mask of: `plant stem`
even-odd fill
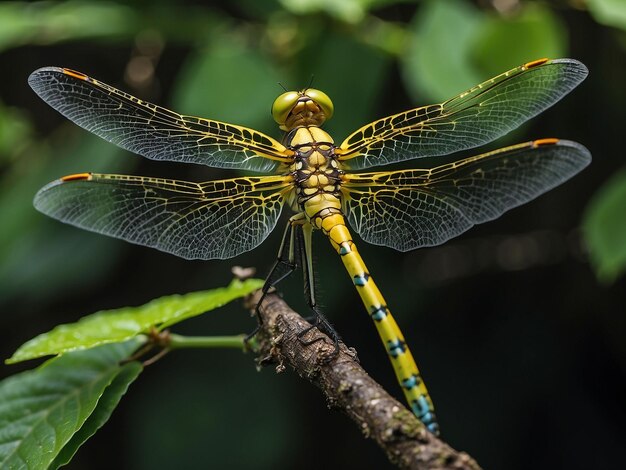
[[[171,349],[192,348],[231,348],[244,349],[244,341],[245,335],[225,336],[184,336],[176,334],[170,334],[168,347]]]

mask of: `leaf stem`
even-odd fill
[[[231,348],[244,349],[244,341],[245,335],[225,336],[184,336],[176,334],[169,334],[169,349],[196,348]]]

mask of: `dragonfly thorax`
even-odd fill
[[[308,215],[313,215],[320,210],[327,207],[340,208],[341,204],[340,197],[341,171],[335,155],[335,146],[331,137],[324,131],[316,126],[308,126],[295,129],[288,133],[284,142],[294,153],[294,162],[290,169],[294,179],[296,197],[292,202],[293,209],[303,211]]]

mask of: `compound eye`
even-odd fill
[[[316,89],[309,88],[304,91],[304,94],[307,96],[320,106],[325,115],[325,119],[329,119],[333,116],[334,108],[332,101],[327,94],[321,91]]]
[[[289,114],[292,109],[296,104],[300,96],[299,92],[293,91],[281,94],[273,103],[271,112],[274,119],[280,126],[284,125]]]

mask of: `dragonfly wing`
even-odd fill
[[[179,114],[162,107],[144,101],[81,73],[59,67],[46,67],[37,70],[30,75],[29,84],[40,97],[55,109],[80,126],[104,139],[130,151],[151,159],[201,164],[212,167],[269,172],[277,169],[281,163],[292,163],[291,151],[269,136],[251,129],[217,121]]]
[[[444,155],[485,144],[507,133],[554,104],[584,80],[588,72],[582,63],[572,59],[542,60],[520,66],[491,79],[443,103],[413,109],[372,122],[353,133],[343,142],[337,151],[345,168],[356,170],[417,158]]]
[[[200,183],[134,176],[85,173],[66,177],[48,184],[37,193],[34,202],[36,208],[49,216],[82,228],[158,249],[188,259],[226,259],[255,248],[266,238],[275,226],[283,205],[283,194],[292,186],[286,177],[279,176],[238,178]]]
[[[440,244],[464,232],[473,226],[496,218],[508,210],[525,203],[565,181],[587,166],[591,159],[589,151],[581,145],[571,141],[552,139],[545,139],[505,148],[430,169],[424,169],[344,175],[344,207],[349,223],[366,242],[390,247],[402,251]]]

